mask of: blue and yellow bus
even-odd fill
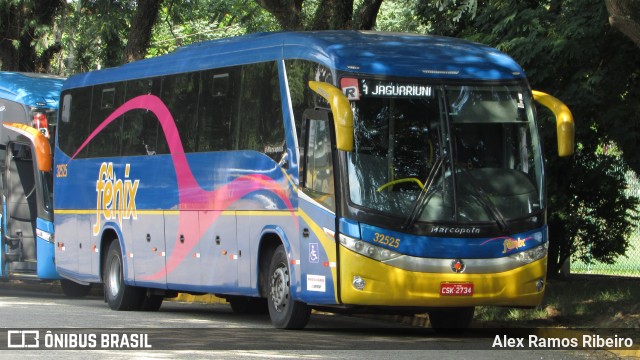
[[[2,197],[0,263],[0,277],[7,279],[59,280],[54,261],[53,210],[51,160],[51,146],[49,140],[54,138],[57,117],[59,96],[64,78],[41,74],[30,73],[0,72],[0,124],[0,171],[1,175],[0,190]],[[68,295],[78,295],[76,283],[63,280],[63,288]],[[34,140],[39,140],[46,153],[37,151],[32,144]]]
[[[558,114],[559,155],[566,156],[573,152],[573,120],[565,106],[550,95],[531,92],[523,71],[510,57],[483,45],[450,38],[350,31],[257,34],[190,45],[164,56],[70,77],[63,86],[55,153],[55,184],[56,266],[61,275],[80,284],[103,283],[107,304],[115,310],[157,310],[164,299],[179,292],[210,293],[226,298],[236,312],[260,307],[266,302],[273,325],[278,328],[304,328],[313,308],[353,312],[428,312],[434,329],[469,326],[476,305],[531,307],[540,304],[544,291],[548,239],[543,161],[533,99],[538,98]]]

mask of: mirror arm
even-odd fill
[[[340,89],[328,83],[312,81],[309,81],[309,87],[315,92],[329,102],[333,116],[335,126],[337,149],[349,152],[353,151],[353,146],[354,142],[353,135],[353,113],[349,101]]]
[[[574,154],[575,142],[575,129],[574,120],[570,110],[562,101],[548,94],[534,90],[532,92],[534,100],[552,111],[556,118],[556,123],[558,146],[558,155],[561,157],[566,157]]]

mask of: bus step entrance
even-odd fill
[[[37,273],[37,261],[18,261],[16,262],[12,262],[7,264],[8,273],[12,277],[35,277]]]

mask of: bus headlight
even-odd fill
[[[384,261],[389,260],[403,255],[396,252],[388,249],[377,246],[361,240],[352,238],[346,235],[340,234],[339,239],[341,244],[345,247],[351,250],[364,256],[372,258],[379,261]]]
[[[510,255],[511,258],[526,264],[531,263],[537,260],[541,259],[547,255],[548,247],[548,241],[534,248],[520,252],[516,254]]]

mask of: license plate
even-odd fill
[[[469,296],[473,295],[473,283],[440,283],[440,296]]]

